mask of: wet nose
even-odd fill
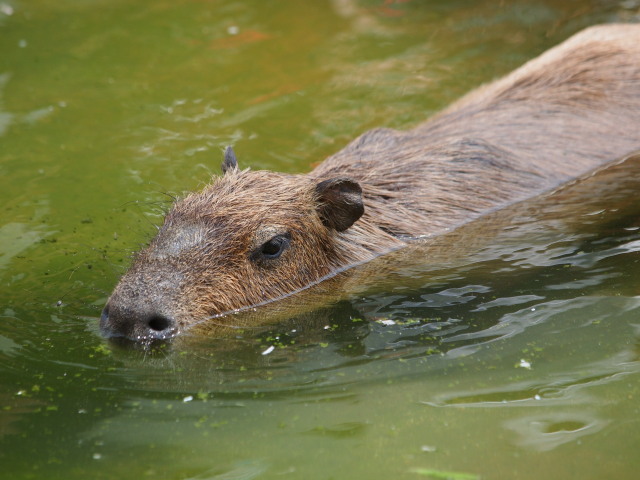
[[[131,340],[138,341],[144,341],[168,339],[176,335],[178,330],[177,323],[174,318],[161,312],[157,309],[146,307],[140,307],[134,308],[115,305],[110,301],[105,305],[101,315],[100,327],[103,334],[108,337],[125,337]]]

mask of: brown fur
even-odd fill
[[[429,121],[406,133],[381,128],[367,133],[305,175],[288,175],[263,171],[238,170],[225,158],[225,174],[202,191],[177,202],[155,239],[136,258],[129,272],[120,280],[103,314],[101,325],[105,333],[137,339],[168,338],[193,323],[221,313],[262,303],[295,292],[343,269],[405,245],[415,237],[440,235],[481,215],[548,190],[640,147],[640,25],[614,25],[589,28],[500,80],[471,93]],[[260,248],[274,236],[286,236],[289,247],[276,259],[265,260]],[[359,217],[360,186],[365,212]],[[333,185],[323,181],[344,178]]]

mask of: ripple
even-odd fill
[[[236,462],[226,470],[221,471],[220,468],[209,469],[204,472],[192,477],[187,478],[184,480],[250,480],[256,478],[264,473],[267,469],[267,464],[260,460],[250,459]]]
[[[593,435],[609,425],[610,421],[601,418],[592,412],[584,411],[576,411],[575,409],[570,412],[552,412],[537,414],[511,420],[505,422],[504,427],[516,434],[515,444],[521,447],[542,452],[552,450],[561,445],[571,442],[588,435]]]

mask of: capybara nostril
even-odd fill
[[[168,317],[160,314],[155,314],[150,317],[147,323],[150,329],[155,332],[162,333],[169,333],[175,326],[175,321]]]

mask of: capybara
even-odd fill
[[[176,202],[151,244],[136,255],[129,271],[121,278],[102,313],[101,328],[105,335],[144,341],[169,338],[196,323],[213,316],[285,297],[346,269],[424,237],[445,233],[483,214],[544,192],[640,148],[640,25],[609,25],[588,28],[503,78],[472,92],[432,119],[407,132],[379,128],[364,134],[308,174],[293,175],[263,171],[240,170],[232,149],[226,150],[222,175],[205,188]]]

